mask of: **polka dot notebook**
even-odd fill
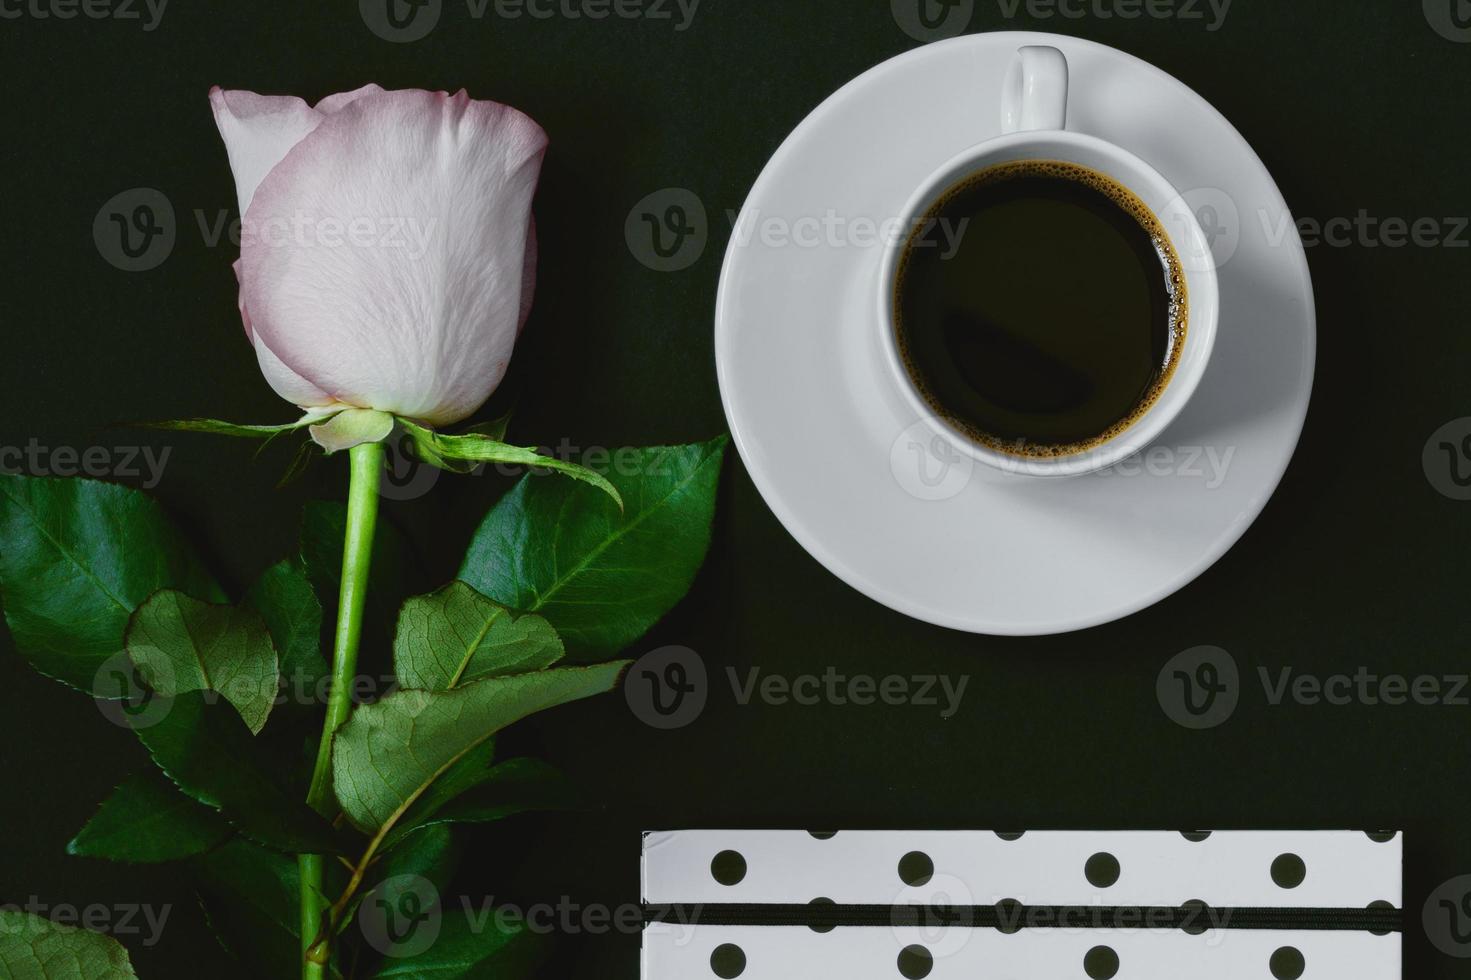
[[[1398,980],[1401,975],[1401,835],[1342,831],[1095,832],[683,831],[645,834],[643,853],[643,980],[891,980],[1072,980],[1254,980]]]

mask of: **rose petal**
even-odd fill
[[[256,338],[296,374],[345,402],[441,425],[463,418],[481,405],[503,377],[528,300],[524,279],[535,270],[529,211],[546,143],[544,132],[527,116],[498,103],[414,90],[362,95],[328,116],[261,181],[249,207],[250,234],[242,248],[244,299]]]
[[[256,336],[252,329],[251,320],[245,305],[243,287],[239,294],[238,303],[244,329],[255,351],[260,369],[271,388],[284,399],[303,408],[323,407],[336,404],[337,400],[291,370]],[[238,280],[241,270],[241,261],[237,259],[233,266]]]
[[[244,216],[260,182],[300,140],[317,127],[325,117],[339,111],[364,96],[382,93],[381,86],[369,84],[356,90],[326,96],[313,108],[295,96],[267,96],[244,90],[224,90],[216,86],[211,88],[209,95],[217,126],[225,143],[236,185],[240,216]]]
[[[325,115],[334,114],[358,99],[368,95],[382,94],[385,90],[372,82],[357,89],[347,92],[329,95],[320,100],[315,107],[316,111]]]
[[[260,182],[300,140],[317,127],[325,117],[298,98],[291,96],[264,96],[248,91],[225,91],[216,86],[210,89],[209,96],[217,127],[225,144],[235,181],[240,214],[244,216]]]
[[[538,255],[538,244],[534,216],[528,223],[523,265],[521,302],[517,326],[517,335],[523,329],[531,311],[535,290]]]
[[[283,362],[264,344],[257,340],[254,346],[259,368],[270,387],[282,398],[304,409],[340,405],[340,401],[297,374]]]

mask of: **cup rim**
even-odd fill
[[[1145,449],[1177,418],[1203,379],[1215,342],[1219,317],[1219,289],[1214,258],[1193,267],[1181,261],[1191,305],[1185,347],[1164,390],[1172,397],[1162,395],[1126,428],[1096,446],[1066,456],[1034,457],[1009,454],[981,444],[939,415],[919,391],[900,354],[893,314],[894,283],[908,238],[885,244],[879,270],[879,320],[880,340],[891,377],[911,409],[934,431],[971,458],[1003,472],[1027,476],[1076,476],[1110,467]],[[1184,200],[1175,186],[1139,155],[1106,140],[1069,130],[1038,130],[1006,134],[971,145],[942,163],[911,193],[901,211],[900,227],[909,227],[942,194],[972,173],[1011,162],[1050,159],[1046,152],[1005,154],[1009,151],[1048,141],[1088,148],[1125,164],[1171,201]],[[1186,235],[1196,242],[1208,242],[1192,209],[1185,207]],[[1108,175],[1142,198],[1139,186],[1112,173]],[[1179,253],[1179,238],[1171,233],[1171,241]]]

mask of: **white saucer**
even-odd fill
[[[1289,463],[1305,418],[1314,368],[1315,314],[1306,259],[1292,219],[1269,173],[1241,135],[1209,104],[1173,77],[1118,50],[1068,36],[1010,32],[967,36],[922,47],[871,69],[826,100],[785,140],[753,187],[727,251],[716,308],[716,356],[723,403],[737,446],[758,489],[786,528],[819,561],[853,587],[898,611],[928,622],[978,633],[1024,635],[1064,632],[1112,621],[1149,606],[1192,581],[1231,547],[1262,510]],[[1068,480],[1002,475],[947,450],[906,407],[880,359],[874,297],[880,248],[867,228],[901,213],[906,197],[939,164],[973,143],[999,134],[1002,79],[1020,46],[1052,45],[1065,52],[1072,72],[1069,128],[1117,143],[1154,165],[1188,200],[1214,237],[1222,306],[1218,337],[1206,376],[1183,413],[1151,449],[1114,470]]]

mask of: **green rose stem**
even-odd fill
[[[332,742],[335,731],[347,720],[350,711],[377,517],[380,480],[384,465],[383,443],[369,442],[350,448],[350,479],[339,603],[328,705],[307,801],[312,807],[330,819],[335,811],[331,764]],[[324,977],[330,949],[330,928],[325,917],[328,901],[324,889],[324,855],[304,854],[298,856],[300,884],[300,925],[304,980],[319,980]]]

